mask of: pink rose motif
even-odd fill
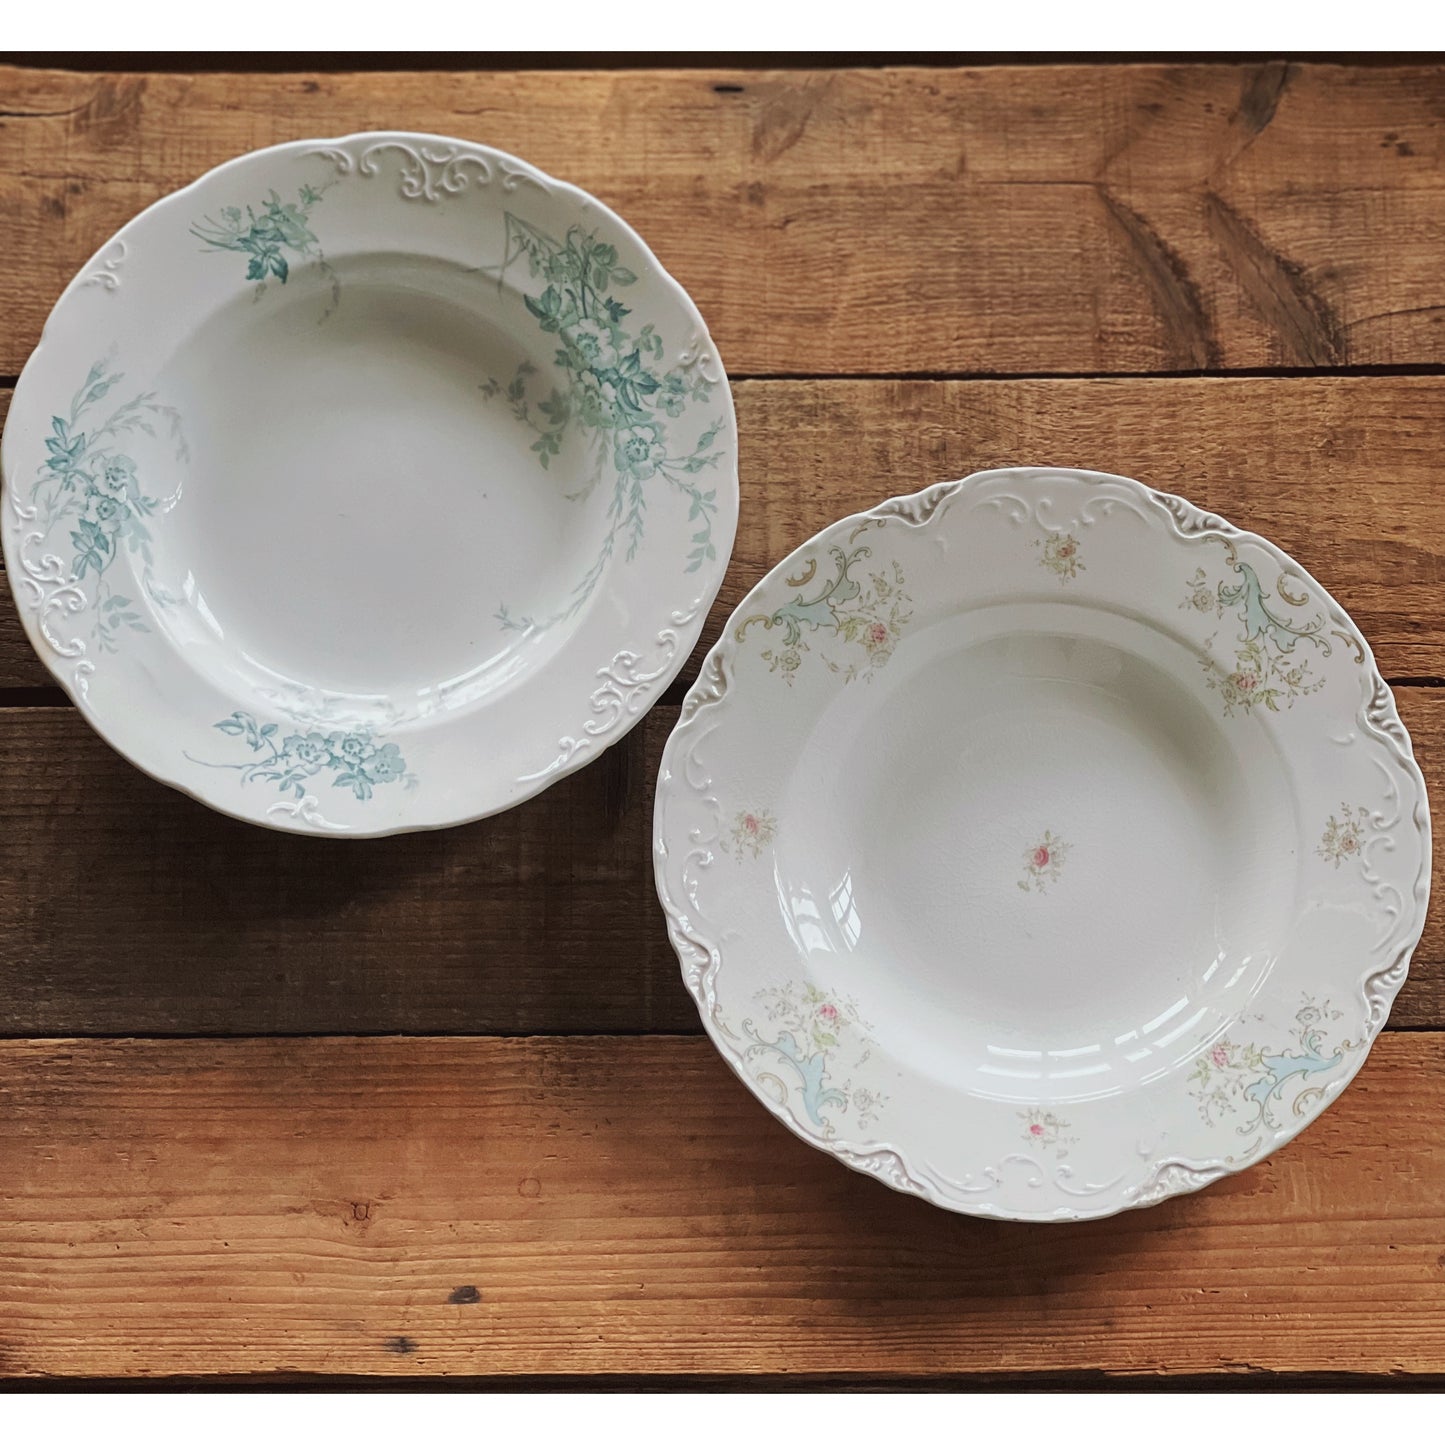
[[[1076,548],[1076,544],[1072,541],[1068,541],[1061,544],[1057,550],[1057,554],[1061,559],[1066,559],[1074,555]]]
[[[1045,1131],[1043,1125],[1039,1123],[1034,1123],[1029,1126],[1029,1132],[1032,1137],[1042,1137]]]
[[[1034,849],[1031,858],[1033,867],[1038,870],[1042,870],[1048,867],[1051,855],[1049,849],[1045,846],[1041,845]]]
[[[1353,835],[1346,835],[1341,842],[1341,849],[1345,852],[1352,852],[1356,850],[1357,846],[1357,841]]]
[[[1229,681],[1241,692],[1252,692],[1258,685],[1260,679],[1257,673],[1243,670],[1232,675]]]
[[[876,622],[869,628],[868,636],[870,644],[875,647],[880,646],[887,640],[888,632],[884,624]]]
[[[744,815],[743,822],[744,829],[751,834],[756,835],[759,830],[759,819],[754,815],[750,813]]]
[[[836,1020],[838,1016],[838,1011],[834,1005],[826,1003],[819,1007],[817,1011],[820,1018],[828,1022],[832,1022]]]
[[[1211,1051],[1211,1058],[1217,1068],[1225,1068],[1229,1063],[1227,1048],[1222,1044],[1217,1044]]]

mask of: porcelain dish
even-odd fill
[[[103,246],[62,295],[18,384],[3,437],[5,559],[21,616],[36,650],[99,733],[143,770],[225,812],[270,827],[357,837],[454,824],[512,806],[589,761],[634,724],[685,661],[718,588],[733,544],[738,505],[735,420],[727,381],[697,309],[627,224],[586,193],[487,147],[431,135],[376,133],[282,145],[234,159],[148,209]]]
[[[655,877],[684,979],[719,1052],[780,1121],[845,1163],[951,1210],[1023,1221],[1098,1217],[1198,1188],[1265,1157],[1313,1120],[1353,1078],[1385,1020],[1423,927],[1431,867],[1427,794],[1392,697],[1359,630],[1317,582],[1268,541],[1125,477],[1017,468],[932,487],[831,525],[772,571],[740,605],[706,662],[664,752],[655,808]]]

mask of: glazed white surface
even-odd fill
[[[32,643],[96,728],[142,769],[224,811],[269,826],[357,837],[461,822],[511,806],[589,761],[636,722],[685,660],[726,568],[737,520],[736,431],[727,381],[694,306],[623,221],[586,194],[482,145],[390,132],[284,145],[238,158],[150,208],[107,243],[64,293],[17,388],[3,439],[7,569]]]
[[[832,525],[774,570],[740,606],[707,662],[664,755],[656,808],[657,882],[684,974],[714,1041],[751,1088],[798,1133],[856,1166],[953,1209],[1020,1219],[1082,1218],[1154,1201],[1258,1160],[1293,1135],[1349,1082],[1383,1021],[1423,924],[1430,864],[1426,794],[1390,697],[1356,629],[1317,584],[1268,543],[1132,481],[1095,474],[1018,468],[941,486]]]

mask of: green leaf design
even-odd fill
[[[506,386],[491,378],[481,386],[483,397],[505,396],[516,420],[535,434],[529,448],[545,470],[576,431],[595,456],[598,475],[611,474],[614,485],[606,508],[607,528],[594,563],[576,586],[566,606],[550,618],[518,616],[503,602],[496,615],[503,628],[535,632],[573,615],[588,600],[620,538],[629,561],[643,544],[649,491],[664,486],[681,494],[696,530],[683,570],[693,572],[717,555],[711,540],[717,489],[704,493],[689,478],[720,460],[724,453],[712,449],[723,423],[714,421],[691,448],[677,448],[671,441],[670,428],[691,403],[709,397],[713,384],[690,367],[663,368],[664,340],[650,320],[634,332],[624,323],[634,313],[609,291],[636,283],[636,273],[620,263],[617,245],[575,225],[560,240],[510,212],[505,215],[503,261],[494,271],[500,286],[509,267],[524,258],[529,275],[543,279],[542,287],[523,289],[524,306],[541,331],[560,338],[551,361],[564,380],[548,389],[547,399],[532,401],[530,381],[534,368],[524,363]],[[590,483],[574,495],[591,492]]]
[[[322,200],[326,187],[301,186],[295,202],[286,202],[272,189],[258,211],[255,206],[222,208],[216,217],[208,216],[190,226],[191,233],[209,249],[239,253],[247,257],[246,279],[260,284],[273,277],[284,285],[289,278],[291,263],[287,256],[313,258],[325,268],[325,257],[309,223],[310,211]]]

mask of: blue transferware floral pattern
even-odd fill
[[[213,249],[244,254],[248,259],[246,279],[262,283],[273,277],[284,285],[289,277],[291,263],[288,257],[325,261],[320,242],[310,227],[310,212],[321,200],[325,188],[302,185],[295,201],[285,203],[273,188],[259,208],[252,205],[224,207],[216,217],[207,216],[191,226],[191,234]]]
[[[591,454],[592,480],[568,499],[584,498],[608,470],[615,478],[606,513],[606,529],[595,560],[574,588],[564,609],[549,617],[517,616],[504,601],[496,615],[505,629],[537,631],[574,615],[593,593],[620,541],[630,562],[644,538],[649,493],[659,481],[686,499],[694,528],[684,570],[692,573],[717,556],[711,532],[717,508],[716,487],[704,488],[696,477],[715,467],[725,453],[715,445],[725,422],[711,420],[690,448],[675,448],[668,426],[693,404],[707,404],[715,385],[695,365],[664,366],[665,342],[652,322],[635,329],[628,321],[631,311],[615,293],[634,284],[637,276],[620,262],[616,247],[576,225],[560,241],[512,213],[506,213],[503,261],[494,271],[499,285],[512,265],[524,261],[529,275],[543,286],[523,293],[525,307],[541,331],[558,339],[553,358],[559,384],[540,382],[537,367],[524,361],[505,387],[494,377],[480,386],[485,400],[503,395],[517,421],[536,435],[530,447],[545,470],[575,430]]]
[[[368,729],[322,732],[318,730],[283,732],[277,722],[260,723],[251,713],[239,710],[213,725],[218,731],[244,741],[253,758],[229,764],[193,758],[206,766],[238,770],[242,783],[263,782],[303,800],[313,782],[322,775],[330,776],[332,788],[347,788],[359,802],[371,799],[376,788],[400,781],[409,789],[417,785],[416,776],[408,772],[398,744],[379,740]]]
[[[108,410],[101,405],[119,389],[125,375],[97,360],[63,414],[53,415],[45,455],[29,497],[43,538],[64,527],[70,546],[69,579],[74,585],[89,581],[89,588],[75,590],[82,604],[68,611],[88,611],[92,617],[91,638],[102,652],[114,652],[121,633],[150,631],[138,602],[112,585],[113,567],[124,552],[138,559],[140,580],[159,606],[168,600],[149,584],[152,538],[147,522],[164,503],[143,488],[140,466],[125,448],[140,436],[155,438],[163,427],[180,461],[189,457],[178,411],[158,401],[155,392],[138,392]]]

